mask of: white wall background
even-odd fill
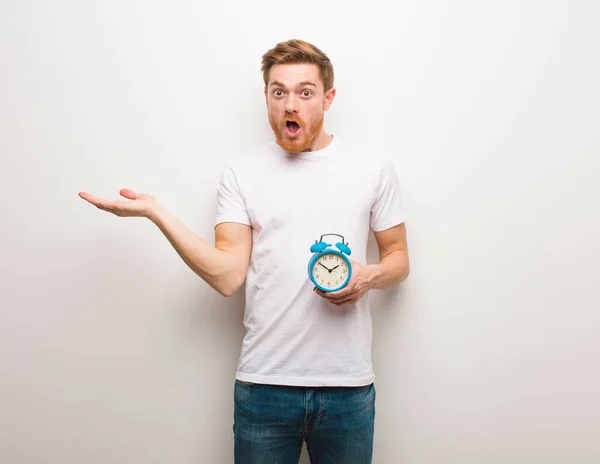
[[[599,285],[600,65],[600,5],[594,1],[441,1],[297,2],[85,1],[2,1],[0,8],[0,192],[1,196],[0,323],[0,462],[8,464],[179,464],[232,462],[232,383],[241,340],[242,295],[223,299],[188,269],[156,227],[144,219],[122,219],[100,211],[77,197],[78,190],[113,199],[123,186],[151,194],[202,237],[212,242],[216,179],[223,164],[271,138],[263,100],[259,57],[279,41],[302,37],[328,52],[336,68],[338,97],[326,118],[326,129],[347,140],[370,141],[391,151],[404,191],[413,274],[399,289],[374,294],[374,362],[377,373],[378,403],[374,462],[419,464],[600,463]]]

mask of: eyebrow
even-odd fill
[[[318,86],[314,83],[310,81],[304,81],[300,83],[299,82],[298,87],[309,86],[317,87]],[[278,81],[274,81],[270,83],[271,88],[273,86],[277,86],[285,88],[286,86],[280,82]]]

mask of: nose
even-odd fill
[[[296,113],[298,112],[298,108],[297,101],[294,96],[292,92],[290,92],[285,102],[285,109],[286,113]]]

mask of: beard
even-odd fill
[[[324,115],[321,114],[315,121],[308,125],[300,118],[291,114],[287,114],[282,120],[276,120],[275,117],[269,116],[269,121],[276,138],[277,143],[288,153],[298,153],[306,151],[311,151],[310,146],[321,131],[323,127]],[[294,121],[300,126],[300,133],[296,136],[292,137],[285,133],[286,122],[289,120]]]

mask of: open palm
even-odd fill
[[[79,196],[90,203],[103,210],[114,214],[121,217],[129,217],[134,216],[147,217],[157,205],[156,199],[150,195],[146,194],[140,194],[128,189],[120,189],[120,195],[132,201],[114,201],[101,199],[89,194],[85,192],[79,192]]]

